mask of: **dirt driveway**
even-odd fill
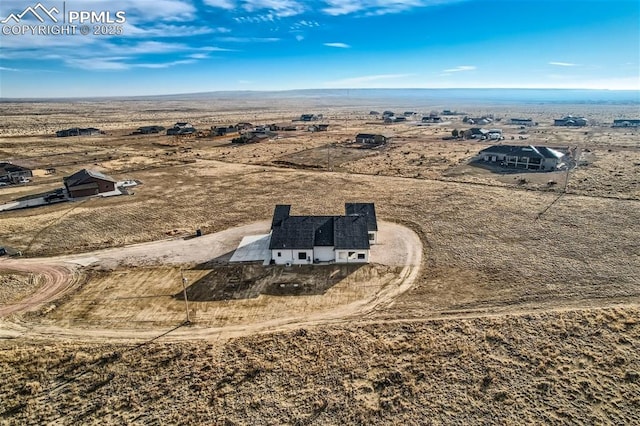
[[[46,282],[42,289],[19,303],[3,307],[0,311],[0,317],[38,308],[70,292],[78,282],[76,277],[82,266],[97,265],[106,268],[114,268],[118,266],[144,266],[203,263],[218,258],[227,258],[244,236],[268,232],[269,222],[263,221],[231,229],[218,233],[190,239],[174,239],[72,255],[41,259],[6,260],[0,261],[0,270],[15,270],[33,273],[42,277]],[[418,236],[408,228],[389,222],[379,222],[378,245],[372,246],[371,259],[375,263],[402,268],[395,279],[372,296],[325,312],[304,316],[283,317],[259,324],[210,328],[195,326],[177,329],[171,333],[170,339],[186,340],[191,339],[252,334],[260,332],[337,322],[364,315],[392,303],[394,298],[411,287],[418,274],[422,259],[422,245]],[[104,339],[135,340],[146,339],[166,331],[158,328],[125,330],[121,329],[72,328],[53,325],[27,324],[8,321],[0,324],[0,337],[11,337],[24,336],[48,338],[54,336],[84,340]]]

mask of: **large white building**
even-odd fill
[[[274,210],[269,247],[272,261],[276,264],[307,264],[323,262],[348,263],[369,263],[370,245],[377,243],[377,221],[375,213],[375,207],[373,203],[347,203],[345,206],[346,216],[290,216],[290,205],[277,205]]]

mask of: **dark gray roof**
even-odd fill
[[[279,226],[284,219],[290,216],[290,212],[291,206],[289,205],[276,205],[274,212],[271,227],[272,230],[275,226]]]
[[[272,249],[312,249],[314,245],[314,221],[307,217],[289,217],[281,221],[280,225],[273,228],[269,248]]]
[[[614,119],[613,123],[622,123],[626,122],[633,123],[640,123],[640,119]]]
[[[378,231],[377,221],[374,203],[345,203],[345,211],[347,216],[360,215],[366,216],[367,220],[367,227],[368,231]]]
[[[361,133],[356,136],[357,139],[374,139],[376,135],[374,134]]]
[[[524,146],[502,145],[495,145],[480,151],[480,154],[490,153],[510,155],[520,157],[525,156],[531,158],[560,158],[564,156],[564,154],[560,152],[544,146]]]
[[[274,217],[272,221],[272,233],[269,249],[311,249],[315,246],[335,247],[337,249],[370,249],[368,234],[370,216],[369,211],[373,213],[375,223],[375,211],[372,204],[360,203],[350,203],[356,211],[356,205],[365,213],[342,216],[289,216],[290,206],[286,205],[277,205],[274,211]]]
[[[112,182],[117,182],[113,178],[96,171],[85,169],[83,169],[63,179],[67,186],[72,187],[83,183],[87,178],[91,177],[102,180]]]
[[[367,218],[364,216],[342,216],[334,218],[334,243],[335,249],[370,249],[367,227]]]
[[[5,162],[1,162],[0,165],[0,169],[3,169],[7,172],[15,172],[26,171],[30,171],[30,169],[26,167],[21,166],[11,163]]]

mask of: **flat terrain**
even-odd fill
[[[276,107],[222,102],[168,101],[0,104],[0,161],[13,160],[40,170],[31,184],[0,188],[0,203],[40,194],[61,186],[61,177],[84,167],[140,182],[133,195],[73,202],[0,214],[0,246],[22,251],[26,259],[0,260],[0,281],[6,287],[0,307],[1,420],[7,422],[108,423],[328,424],[351,423],[415,424],[488,423],[637,423],[639,410],[640,194],[640,141],[637,130],[609,128],[613,118],[637,116],[637,107],[621,105],[460,106],[472,116],[493,113],[508,142],[575,148],[577,167],[568,173],[494,174],[467,164],[487,143],[443,140],[452,130],[469,128],[458,115],[443,125],[382,124],[367,113],[387,106],[334,106],[285,99]],[[254,265],[229,266],[225,263],[242,235],[264,233],[275,204],[292,204],[293,214],[340,214],[348,201],[373,201],[388,231],[372,254],[373,264],[352,269],[333,266],[291,271]],[[289,122],[304,112],[323,113],[329,132],[280,132],[281,138],[262,143],[237,146],[227,137],[205,137],[182,140],[161,135],[129,135],[138,126],[189,120],[199,129],[245,121],[260,124]],[[358,131],[392,135],[390,145],[364,150],[351,142]],[[52,138],[55,129],[89,125],[105,130],[105,135],[75,138]],[[592,125],[579,129],[555,128],[548,123],[567,113],[587,116]],[[180,272],[186,276],[194,324],[185,327]],[[541,124],[525,129],[502,123],[514,116],[530,117]],[[397,105],[397,112],[417,109],[409,105]],[[198,228],[206,235],[191,239]]]

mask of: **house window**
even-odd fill
[[[355,255],[355,252],[351,251],[352,252],[348,252],[348,257],[351,258]]]
[[[306,252],[298,252],[298,259],[301,260],[305,260],[307,259],[307,255]]]
[[[374,241],[375,237],[376,236],[372,233],[367,234],[369,235],[369,241]]]
[[[365,254],[363,253],[359,253],[358,255],[358,259],[360,260],[364,260],[365,258]]]
[[[281,257],[282,253],[281,255],[281,252],[277,252],[277,257]]]

